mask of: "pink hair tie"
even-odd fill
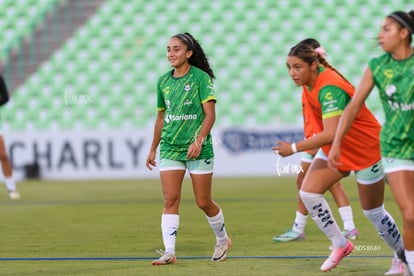
[[[327,55],[325,49],[321,46],[313,50],[317,53],[317,54],[325,58],[327,57]]]

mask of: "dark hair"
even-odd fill
[[[344,76],[331,65],[329,63],[325,58],[316,52],[315,53],[315,49],[321,47],[319,42],[314,39],[310,38],[302,41],[297,44],[290,49],[288,56],[294,56],[299,58],[306,62],[306,63],[310,65],[314,62],[317,62],[327,68],[329,68],[333,70],[334,71],[346,81],[352,85]]]
[[[209,75],[211,79],[215,79],[215,76],[213,71],[211,68],[208,60],[207,57],[199,43],[190,33],[186,32],[187,33],[177,34],[173,36],[182,40],[189,50],[193,51],[192,55],[189,59],[189,64],[190,64],[197,67],[205,72]]]
[[[409,37],[409,41],[411,44],[412,40],[412,36],[414,33],[414,10],[411,10],[411,11],[407,13],[403,11],[396,11],[387,16],[387,17],[392,19],[396,21],[402,28],[406,28],[409,32],[411,34]]]
[[[309,46],[313,48],[314,49],[321,47],[321,46],[318,40],[317,40],[313,38],[309,38],[305,39],[299,42],[297,45],[302,44],[308,45]]]

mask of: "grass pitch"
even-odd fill
[[[159,180],[103,181],[65,182],[33,181],[18,183],[23,200],[16,202],[8,201],[4,187],[0,191],[0,212],[1,216],[0,231],[0,275],[242,275],[321,275],[319,267],[329,253],[329,242],[309,217],[306,229],[306,241],[286,243],[273,243],[272,236],[283,232],[291,227],[295,215],[297,193],[294,177],[276,177],[271,178],[215,178],[213,189],[214,198],[223,210],[227,229],[233,243],[228,260],[220,263],[210,262],[215,239],[203,213],[195,204],[189,179],[184,181],[180,211],[180,227],[176,246],[178,261],[174,265],[155,267],[151,266],[151,260],[158,257],[155,250],[163,247],[161,238],[160,219],[163,202]],[[354,177],[350,176],[342,182],[349,196],[354,213],[354,218],[361,237],[355,241],[356,250],[328,275],[382,275],[391,265],[392,252],[377,235],[375,229],[364,216],[359,205]],[[401,218],[388,186],[386,190],[385,206],[401,226]],[[342,223],[331,195],[326,196],[341,227]]]

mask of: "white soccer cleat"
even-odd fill
[[[404,269],[403,262],[398,258],[394,258],[392,262],[391,268],[385,273],[383,274],[386,275],[399,275],[404,273]]]
[[[20,198],[21,198],[19,193],[15,190],[13,191],[9,191],[8,194],[10,200],[20,200]]]
[[[227,259],[227,255],[230,249],[231,245],[231,240],[229,237],[226,244],[216,244],[214,250],[213,257],[212,255],[211,261],[224,261]]]
[[[158,253],[161,254],[161,257],[157,259],[152,261],[152,265],[159,266],[159,265],[163,265],[174,264],[176,261],[176,257],[172,254],[167,253],[162,250],[157,250]]]

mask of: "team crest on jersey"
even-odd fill
[[[186,84],[184,88],[184,91],[187,92],[191,90],[191,88],[190,84]]]
[[[390,97],[395,93],[397,89],[395,85],[391,84],[389,85],[387,85],[385,89],[385,92],[388,97]]]

